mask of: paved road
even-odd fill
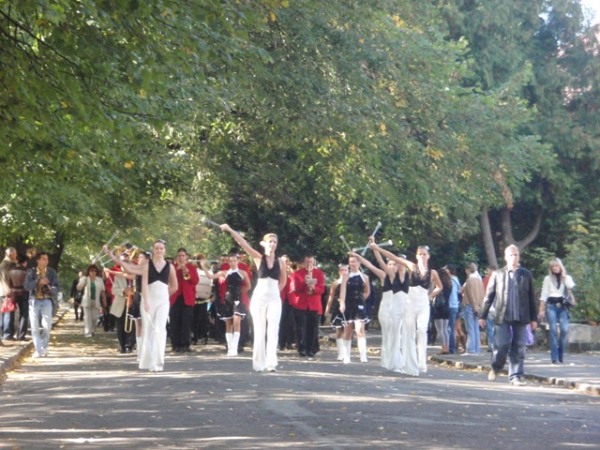
[[[193,354],[168,356],[164,373],[152,374],[138,371],[134,356],[117,354],[114,337],[101,333],[91,340],[86,340],[69,313],[55,330],[49,357],[40,359],[25,358],[20,368],[10,373],[2,385],[0,423],[0,448],[25,449],[52,448],[125,448],[140,449],[161,448],[174,449],[217,448],[253,449],[258,448],[402,448],[521,449],[600,448],[600,397],[533,381],[522,387],[511,387],[505,382],[488,383],[484,371],[458,369],[432,364],[427,374],[417,379],[384,372],[374,355],[368,363],[344,365],[335,361],[333,348],[325,348],[316,360],[300,360],[292,353],[282,353],[277,374],[251,372],[250,354],[228,359],[218,345],[198,346]]]

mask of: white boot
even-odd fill
[[[227,356],[232,356],[232,347],[233,333],[225,333],[226,340],[227,346]]]
[[[337,361],[343,361],[344,357],[344,342],[342,338],[337,338],[336,341],[336,345],[338,354],[337,357]]]
[[[240,336],[240,332],[234,332],[232,336],[231,343],[231,351],[229,352],[230,356],[237,356],[238,354],[238,348]]]
[[[361,337],[357,338],[357,344],[360,356],[360,361],[363,363],[368,362],[367,355],[367,350],[366,337]]]
[[[343,340],[344,351],[343,364],[347,364],[351,362],[351,354],[352,340]]]

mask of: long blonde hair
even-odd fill
[[[552,272],[552,268],[555,264],[559,266],[561,270],[560,274],[563,279],[567,276],[567,272],[565,267],[562,262],[558,257],[554,257],[549,263],[549,271],[550,275],[556,275]]]

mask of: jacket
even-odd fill
[[[488,315],[493,319],[495,324],[503,324],[507,305],[507,297],[508,291],[506,282],[509,276],[507,266],[494,272],[489,281],[484,299],[483,310],[481,316],[482,319],[487,319]],[[530,271],[522,267],[518,267],[515,272],[518,292],[520,324],[528,324],[533,321],[537,321],[538,311],[538,305],[535,294],[533,277]]]
[[[315,311],[322,315],[322,303],[321,298],[325,290],[325,279],[324,272],[317,268],[313,268],[312,273],[312,277],[317,281],[311,293],[305,281],[308,271],[304,268],[295,271],[290,277],[289,294],[288,300],[291,306],[296,309]]]
[[[182,269],[176,266],[176,273],[178,285],[178,289],[170,298],[170,305],[173,306],[179,296],[183,296],[185,306],[195,306],[196,290],[196,286],[199,282],[199,276],[195,265],[187,262],[186,267],[189,273],[189,279],[185,280],[183,277],[183,273]]]
[[[36,295],[37,283],[38,279],[37,266],[32,268],[28,269],[23,286],[29,293],[29,299],[35,299]],[[46,278],[48,279],[50,291],[49,296],[45,297],[51,299],[55,298],[60,290],[60,285],[57,273],[53,268],[47,266],[46,273]]]

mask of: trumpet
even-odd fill
[[[134,321],[133,317],[129,314],[130,308],[134,307],[133,306],[134,288],[129,286],[126,290],[127,292],[126,297],[125,308],[124,331],[129,334],[133,329],[133,325]]]
[[[118,256],[124,253],[128,253],[131,261],[143,251],[136,246],[132,244],[127,242],[123,242],[112,249],[114,255]],[[109,262],[111,258],[110,255],[105,254],[94,260],[93,259],[92,263],[99,263],[103,267],[105,267],[105,264]]]

